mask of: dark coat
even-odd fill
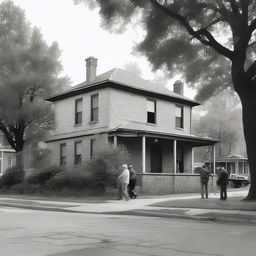
[[[226,187],[228,183],[228,174],[226,170],[221,170],[218,175],[217,184],[218,185],[221,187]]]
[[[200,177],[201,183],[208,183],[210,174],[210,171],[203,167],[200,169]]]

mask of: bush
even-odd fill
[[[42,186],[40,185],[33,184],[29,184],[25,182],[22,183],[18,184],[17,184],[11,187],[8,191],[8,193],[19,194],[37,194],[35,195],[41,194],[42,190]]]
[[[23,182],[25,175],[24,169],[20,167],[16,166],[14,167],[8,168],[5,172],[0,179],[0,186],[6,188],[8,188],[12,186]]]
[[[89,174],[90,181],[89,188],[95,190],[104,191],[108,188],[112,188],[116,187],[116,180],[119,173],[119,167],[124,163],[129,163],[129,156],[127,150],[123,147],[118,147],[114,148],[113,146],[109,146],[97,154],[92,160],[88,161],[84,167]]]
[[[26,182],[30,184],[34,184],[43,185],[48,181],[53,178],[53,177],[59,173],[64,171],[64,168],[62,167],[56,166],[52,166],[34,173],[27,178]]]
[[[60,172],[53,177],[49,180],[47,182],[45,185],[46,188],[50,190],[58,191],[65,190],[69,190],[73,191],[86,189],[87,188],[90,181],[88,175],[85,171],[79,170],[73,170],[71,171],[66,171]]]

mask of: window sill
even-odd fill
[[[158,125],[155,123],[147,123],[147,125],[154,126]]]
[[[176,127],[174,128],[177,130],[185,131],[184,130],[184,128]]]
[[[82,122],[81,124],[74,124],[73,127],[77,127],[82,126]]]
[[[91,121],[90,120],[89,125],[92,125],[98,123],[98,119],[97,121]]]

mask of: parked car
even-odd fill
[[[234,174],[230,174],[230,176],[228,180],[229,182],[229,186],[232,187],[236,188],[243,187],[244,187],[250,184],[250,181],[246,176]]]

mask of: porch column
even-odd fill
[[[114,148],[118,147],[117,146],[117,136],[115,135],[113,140]]]
[[[146,138],[144,135],[142,138],[142,173],[145,173],[146,171]]]
[[[174,173],[176,173],[176,167],[177,153],[177,141],[175,140],[173,140],[173,160],[174,162],[173,163]]]
[[[215,157],[216,159],[215,152],[215,145],[213,145],[212,148],[212,155],[213,169],[213,173],[216,174],[216,166]]]
[[[194,149],[192,146],[191,157],[191,163],[192,173],[194,173]]]
[[[2,173],[4,172],[3,168],[4,164],[3,166],[4,161],[3,157],[4,159],[4,154],[2,150],[1,152],[1,158],[2,158],[1,162],[1,166],[0,169],[1,167],[0,173],[4,174]]]
[[[244,175],[245,173],[245,162],[243,160],[242,165],[242,171]]]
[[[235,173],[238,174],[238,161],[236,161],[235,164]]]

